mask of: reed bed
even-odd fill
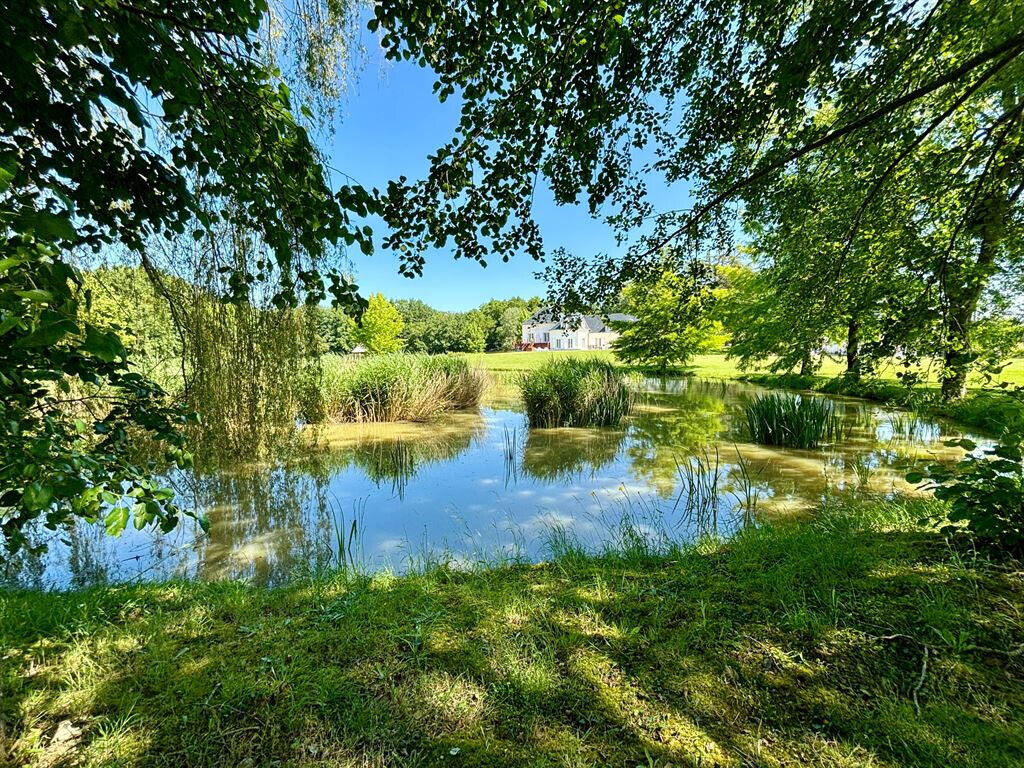
[[[757,443],[801,449],[817,448],[822,442],[832,442],[841,432],[841,423],[835,412],[834,404],[829,399],[773,393],[755,397],[745,408],[747,425],[751,439]]]
[[[397,353],[350,360],[337,358],[326,362],[318,391],[321,406],[317,409],[324,420],[364,422],[427,421],[447,411],[474,407],[479,404],[486,382],[485,374],[461,357],[437,356]]]
[[[619,426],[632,408],[633,396],[626,383],[626,375],[606,361],[593,359],[561,358],[548,361],[538,368],[520,375],[518,383],[530,426],[543,428],[560,427]]]

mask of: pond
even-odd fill
[[[454,413],[433,424],[342,424],[320,429],[314,456],[285,466],[249,466],[211,474],[178,473],[168,478],[183,507],[205,510],[212,526],[207,536],[190,520],[169,534],[129,528],[118,538],[107,537],[101,526],[80,524],[49,539],[49,551],[38,557],[19,556],[5,564],[4,580],[25,586],[54,589],[95,583],[176,577],[207,579],[242,578],[262,584],[280,583],[298,574],[339,566],[401,570],[441,561],[459,565],[515,559],[538,560],[571,543],[594,549],[619,543],[623,535],[639,533],[653,542],[690,539],[712,531],[724,535],[751,521],[809,513],[825,494],[839,489],[914,492],[902,479],[909,466],[922,459],[954,460],[960,451],[944,446],[944,439],[964,434],[955,426],[849,399],[834,400],[844,428],[836,444],[813,450],[793,450],[756,445],[747,441],[742,404],[763,389],[738,383],[689,379],[643,380],[637,406],[624,428],[530,429],[509,385],[493,387],[480,410]]]

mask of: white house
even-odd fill
[[[608,322],[636,322],[636,317],[620,313],[613,313],[603,317],[592,315],[559,315],[548,309],[542,308],[529,317],[522,325],[522,347],[528,347],[558,349],[609,349],[612,343],[620,334],[610,326]]]

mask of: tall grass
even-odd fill
[[[834,405],[831,401],[820,398],[773,393],[756,397],[744,407],[750,438],[757,443],[803,449],[815,448],[823,442],[830,442],[841,432],[841,424],[835,413]]]
[[[479,403],[485,384],[485,374],[460,357],[434,356],[397,353],[349,360],[338,358],[325,361],[323,375],[311,394],[310,404],[305,413],[307,420],[312,422],[328,420],[366,422],[425,421],[436,417],[445,411],[474,407]]]
[[[524,373],[519,379],[520,390],[530,426],[546,428],[553,427],[609,426],[619,425],[632,408],[633,397],[626,383],[625,374],[606,361],[593,359],[563,358],[550,360],[535,370]]]

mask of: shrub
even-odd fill
[[[319,406],[307,413],[307,417],[318,415],[323,419],[343,421],[422,421],[434,418],[444,411],[473,407],[478,404],[485,384],[484,374],[462,358],[395,353],[350,360],[336,358],[326,359],[319,385],[319,397],[311,397],[310,402]]]
[[[839,431],[839,425],[832,402],[821,398],[780,394],[773,393],[756,397],[745,406],[746,418],[751,439],[762,444],[804,449],[815,448],[823,441],[831,441]]]
[[[524,373],[519,380],[519,387],[530,425],[537,427],[618,426],[631,409],[633,398],[623,373],[606,361],[563,358],[549,361],[535,370]]]
[[[1010,432],[1004,435],[997,444],[977,454],[975,442],[965,438],[947,441],[947,445],[961,447],[970,452],[959,462],[951,467],[936,463],[927,466],[924,471],[910,472],[905,479],[913,484],[925,481],[925,488],[933,490],[935,497],[949,503],[948,521],[954,525],[944,525],[943,529],[959,527],[960,523],[985,542],[1016,550],[1024,548],[1024,454],[1022,450],[1023,434]]]

